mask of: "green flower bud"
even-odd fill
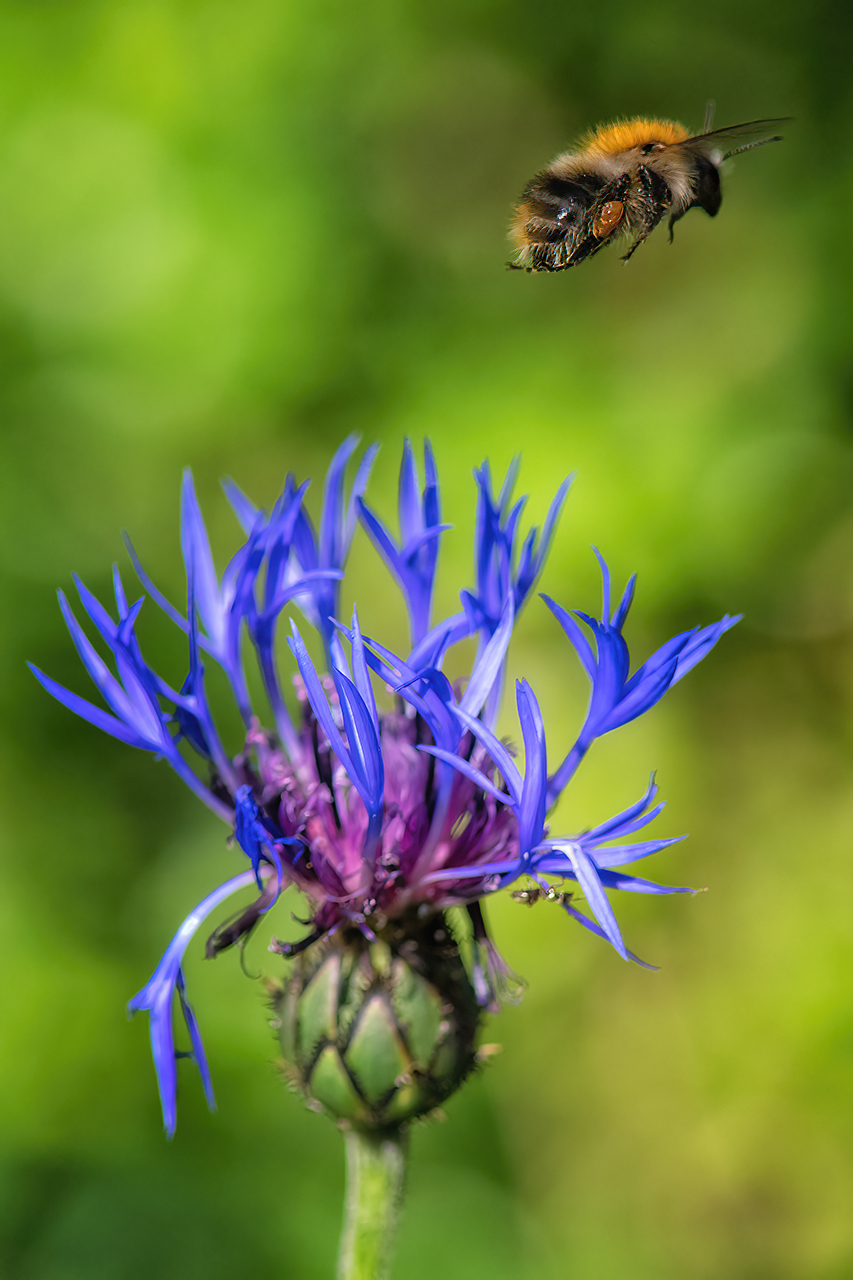
[[[288,982],[275,1002],[283,1055],[290,1077],[297,1081],[310,1103],[319,1104],[333,1116],[366,1128],[394,1127],[431,1111],[459,1087],[475,1063],[475,1042],[481,1011],[444,913],[421,909],[385,924],[372,944],[356,929],[342,929],[334,937],[318,942],[295,958]]]

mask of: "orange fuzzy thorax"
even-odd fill
[[[683,141],[691,135],[679,122],[641,118],[626,121],[619,121],[599,127],[584,137],[581,146],[584,153],[601,156],[617,154],[651,142],[658,142],[669,145]]]

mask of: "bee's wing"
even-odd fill
[[[790,120],[791,116],[752,121],[725,127],[689,137],[678,145],[687,147],[708,154],[715,151],[719,151],[722,160],[738,152],[773,141],[781,140],[779,135],[773,133],[776,127]]]

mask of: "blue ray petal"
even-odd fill
[[[463,774],[481,788],[503,803],[511,807],[515,806],[517,802],[512,795],[503,792],[480,771],[468,761],[452,752],[440,748],[423,745],[419,745],[418,750],[444,761]]]
[[[563,903],[563,908],[568,914],[596,936],[606,941],[610,940],[603,929],[567,903]],[[626,950],[626,957],[646,970],[657,972],[659,967],[648,963],[639,958],[635,953]]]
[[[253,871],[246,871],[229,880],[204,898],[182,923],[148,983],[128,1002],[128,1012],[148,1011],[150,1015],[151,1042],[166,1132],[171,1138],[176,1125],[176,1087],[177,1083],[172,1015],[173,996],[178,985],[184,953],[189,943],[204,920],[220,903],[239,890],[253,883]],[[213,1097],[195,1018],[192,1014],[192,1025],[190,1029],[195,1059],[199,1067],[209,1100]]]

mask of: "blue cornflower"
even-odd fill
[[[541,893],[629,959],[607,894],[614,889],[645,893],[687,892],[628,875],[619,869],[667,846],[673,839],[630,840],[660,813],[653,786],[625,812],[579,835],[551,834],[546,817],[593,741],[646,711],[714,645],[736,618],[675,636],[632,675],[623,629],[634,588],[634,578],[612,614],[605,561],[602,618],[571,612],[544,596],[577,652],[593,686],[588,711],[573,749],[550,776],[543,716],[531,684],[518,680],[515,696],[525,760],[521,766],[495,732],[512,629],[542,569],[571,480],[560,485],[541,529],[521,534],[525,498],[511,502],[519,464],[514,461],[496,498],[487,464],[475,473],[478,497],[473,585],[460,593],[460,610],[434,623],[431,601],[441,541],[450,526],[442,523],[438,477],[431,448],[425,445],[423,489],[411,445],[404,445],[398,493],[399,541],[363,498],[376,449],[366,450],[348,495],[344,471],[358,444],[353,436],[338,449],[327,474],[318,534],[303,506],[307,487],[290,476],[270,513],[257,509],[231,480],[224,488],[246,538],[219,579],[190,474],[184,476],[180,536],[187,577],[186,617],[159,592],[129,548],[143,588],[188,638],[187,675],[176,690],[145,662],[134,629],[144,599],[129,605],[117,569],[114,580],[116,618],[78,582],[81,604],[116,666],[113,675],[60,594],[61,607],[79,655],[110,710],[98,708],[33,668],[44,687],[70,709],[124,742],[164,758],[228,827],[251,865],[205,898],[182,924],[150,981],[129,1006],[150,1011],[152,1044],[167,1130],[175,1128],[176,1073],[172,1013],[177,999],[210,1103],[213,1089],[196,1022],[186,998],[181,964],[188,942],[210,912],[235,891],[255,883],[259,896],[235,919],[215,930],[206,947],[210,956],[244,939],[289,883],[302,889],[310,902],[310,932],[300,942],[275,946],[289,956],[343,930],[370,940],[392,923],[460,904],[469,910],[475,954],[474,986],[481,1005],[492,1008],[508,976],[487,935],[480,900],[523,876]],[[412,649],[405,658],[362,632],[356,610],[348,626],[339,617],[340,584],[358,520],[402,591],[409,617]],[[226,751],[209,708],[203,654],[225,670],[247,731],[237,753]],[[322,671],[293,619],[287,641],[301,714],[295,718],[287,706],[277,648],[279,619],[294,605],[319,635],[326,662]],[[458,641],[474,637],[476,650],[467,681],[453,685],[443,670],[446,654]],[[251,639],[274,728],[264,729],[245,674],[246,634]],[[393,706],[377,704],[374,678],[391,688]],[[550,881],[579,888],[591,915],[580,912],[571,893]]]

